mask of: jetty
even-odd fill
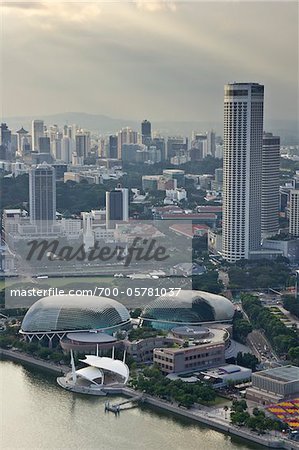
[[[143,397],[142,395],[138,395],[136,396],[118,403],[112,404],[108,401],[105,402],[104,411],[107,412],[112,412],[119,415],[121,410],[131,409],[137,406],[140,401],[143,401]]]

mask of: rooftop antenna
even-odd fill
[[[112,352],[112,359],[114,359],[115,355],[115,348],[113,345]]]
[[[126,355],[126,349],[124,350],[123,359],[123,363],[125,363]]]
[[[99,354],[99,347],[97,343],[96,348],[96,355],[98,358]]]

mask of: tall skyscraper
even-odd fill
[[[151,141],[151,122],[147,121],[149,120],[144,120],[143,122],[142,120],[141,126],[142,144],[147,145],[149,145]]]
[[[209,155],[215,157],[216,147],[216,135],[214,131],[212,130],[207,133],[207,155]]]
[[[75,137],[75,151],[78,157],[83,158],[83,160],[88,156],[90,149],[90,137],[88,133],[84,132],[78,132]]]
[[[107,228],[114,228],[115,224],[114,225],[113,221],[128,221],[129,217],[129,192],[127,188],[116,187],[116,189],[110,192],[106,191],[106,220]]]
[[[10,160],[12,156],[11,151],[11,131],[8,127],[6,123],[1,123],[0,128],[0,157],[1,159]]]
[[[118,137],[115,135],[111,135],[109,136],[108,145],[108,158],[118,159]]]
[[[33,120],[32,123],[32,150],[35,151],[40,151],[39,148],[39,137],[43,137],[44,135],[44,122],[41,120]]]
[[[128,127],[124,128],[118,132],[118,159],[122,159],[122,145],[125,144],[137,144],[138,142],[138,136],[137,132]]]
[[[38,142],[39,143],[38,145],[40,153],[50,153],[51,148],[50,143],[50,138],[45,136],[40,136]]]
[[[23,153],[23,143],[22,141],[24,137],[28,134],[28,130],[27,132],[22,126],[21,129],[20,129],[16,132],[18,137],[17,140],[17,150],[19,155],[22,155]]]
[[[68,164],[69,163],[71,162],[71,140],[69,137],[65,136],[64,136],[61,141],[61,160]]]
[[[44,162],[34,168],[32,168],[29,174],[29,194],[30,216],[31,223],[46,232],[50,230],[56,218],[56,188],[55,169],[51,166]]]
[[[224,101],[224,146],[223,179],[223,222],[222,255],[228,262],[234,262],[242,258],[249,259],[252,252],[260,250],[261,240],[261,207],[262,185],[262,153],[264,86],[257,83],[232,83],[225,86]]]
[[[280,178],[280,136],[275,136],[271,133],[264,133],[263,136],[262,163],[262,192],[261,215],[261,227],[262,237],[264,238],[272,236],[278,233],[279,227],[279,200]]]
[[[299,237],[299,189],[292,189],[290,192],[290,201],[289,206],[290,204],[289,225],[289,233],[294,237]]]

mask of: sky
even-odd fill
[[[253,2],[151,1],[119,2],[105,1],[72,3],[74,2],[1,2],[1,45],[0,49],[1,65],[0,80],[1,116],[34,116],[72,111],[107,115],[116,118],[187,121],[191,120],[220,121],[223,116],[223,84],[234,81],[253,81],[265,84],[265,113],[269,119],[297,120],[298,113],[298,2],[276,1]]]

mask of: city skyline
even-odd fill
[[[1,5],[3,45],[2,52],[3,73],[2,80],[2,116],[34,115],[39,116],[69,111],[83,111],[93,114],[103,114],[112,117],[136,118],[147,117],[157,120],[221,121],[223,112],[222,100],[224,83],[235,81],[255,81],[267,86],[265,93],[265,114],[270,119],[296,120],[297,112],[298,46],[297,42],[298,28],[297,4],[292,2],[232,3],[220,2],[215,9],[215,3],[174,2],[143,2],[116,4],[99,2],[76,4],[76,9],[72,3],[31,3],[20,2]],[[34,58],[27,58],[27,54],[35,54]]]

